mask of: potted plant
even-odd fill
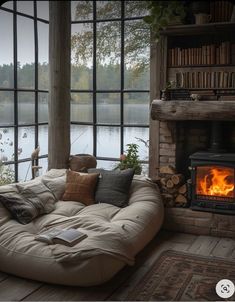
[[[142,171],[142,166],[141,166],[138,154],[138,150],[139,146],[136,144],[127,144],[128,148],[127,149],[126,154],[122,154],[120,157],[120,162],[116,167],[115,169],[126,170],[124,169],[133,168],[135,172],[135,174],[136,174],[140,175]]]
[[[148,8],[150,12],[149,16],[144,17],[144,21],[149,24],[153,35],[153,38],[156,42],[159,39],[161,30],[170,25],[182,23],[182,22],[186,15],[186,11],[184,3],[184,1],[149,1]]]

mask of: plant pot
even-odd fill
[[[210,2],[208,1],[193,1],[191,5],[191,9],[193,14],[197,14],[202,13],[209,14],[210,12]]]

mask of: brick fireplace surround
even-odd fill
[[[190,172],[188,168],[190,165],[190,161],[189,156],[195,152],[200,151],[205,151],[210,147],[211,131],[211,121],[159,121],[159,166],[171,165],[175,166],[178,173],[184,174],[186,180],[190,178]],[[231,237],[235,238],[235,215],[226,215],[222,214],[196,211],[193,211],[189,208],[166,208],[166,212],[164,226],[165,229],[173,231],[178,231],[195,234],[219,236]],[[234,122],[228,121],[223,121],[222,126],[223,148],[225,148],[227,152],[234,152],[235,148],[235,127]]]
[[[189,178],[189,173],[188,168],[190,164],[189,156],[193,153],[199,151],[206,151],[210,147],[211,129],[211,121],[172,121],[168,122],[162,121],[160,122],[159,153],[159,165],[162,166],[169,164],[171,164],[175,166],[178,173],[184,174],[186,178]],[[222,122],[223,144],[223,148],[225,148],[227,152],[235,152],[235,127],[234,122],[226,122]]]

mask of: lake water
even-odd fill
[[[32,152],[35,146],[35,127],[23,127],[23,123],[30,123],[34,122],[34,104],[30,103],[21,104],[21,108],[27,108],[27,110],[20,110],[19,122],[22,122],[22,126],[18,128],[18,155],[19,159],[30,158]],[[108,126],[97,126],[97,156],[119,158],[120,154],[120,127],[112,127]],[[93,127],[85,125],[77,125],[71,124],[71,154],[86,153],[93,154]],[[137,143],[139,146],[139,154],[141,160],[148,160],[148,148],[138,139],[148,140],[149,132],[149,128],[124,127],[124,146],[129,143]],[[128,104],[124,106],[124,122],[127,124],[148,124],[149,108],[148,104]],[[97,122],[105,124],[111,123],[118,124],[120,120],[120,104],[99,104],[97,107]],[[0,128],[0,142],[1,146],[0,155],[2,159],[11,160],[14,153],[14,128]],[[71,104],[71,120],[78,122],[92,122],[92,105],[86,104]],[[48,125],[39,126],[39,137],[40,155],[46,155],[48,151]],[[2,103],[0,113],[0,123],[11,125],[14,114],[11,105]],[[19,164],[19,180],[31,179],[30,162]],[[48,107],[47,102],[39,104],[39,122],[48,122]],[[98,167],[113,168],[115,162],[98,161]],[[40,173],[45,173],[47,167],[47,159],[41,159],[39,163],[43,168]]]

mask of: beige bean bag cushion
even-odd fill
[[[36,217],[28,224],[20,224],[0,201],[0,271],[13,274],[22,277],[50,283],[81,286],[87,286],[100,284],[110,279],[127,264],[134,265],[135,256],[158,232],[163,222],[164,210],[158,189],[154,184],[139,176],[135,176],[132,182],[128,207],[120,208],[110,204],[102,203],[86,206],[80,202],[60,200],[64,193],[66,179],[65,170],[52,169],[43,176],[26,183],[28,187],[41,183],[45,184],[55,197],[54,208],[52,212],[42,214]],[[35,234],[54,227],[75,227],[88,235],[88,237],[73,247],[58,244],[50,245],[35,240]],[[0,186],[0,194],[14,194],[18,189],[16,185]]]

